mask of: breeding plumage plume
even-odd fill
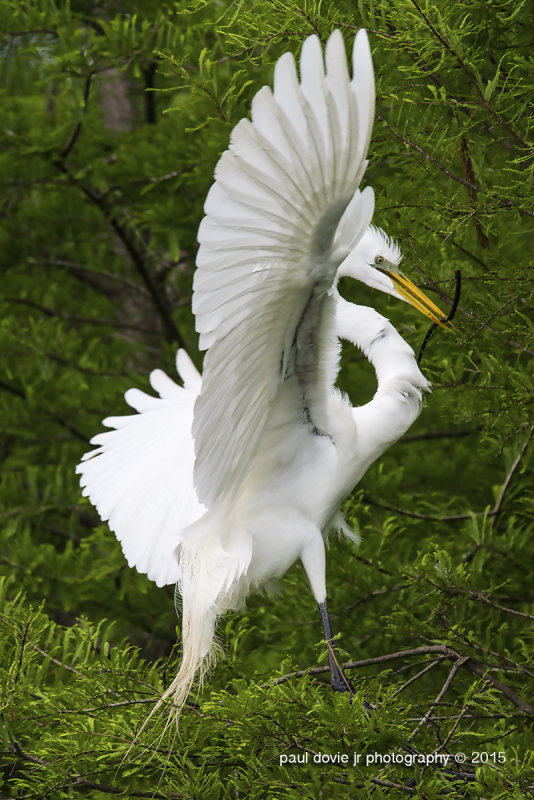
[[[124,397],[136,414],[103,420],[113,430],[97,435],[77,469],[84,491],[118,537],[128,562],[161,586],[175,582],[181,595],[183,659],[177,676],[166,693],[180,710],[195,679],[210,665],[217,617],[242,605],[247,595],[301,560],[320,611],[326,641],[333,638],[326,602],[324,538],[333,527],[356,541],[340,511],[340,505],[368,468],[417,419],[428,384],[418,368],[412,350],[387,320],[371,308],[348,303],[337,291],[337,281],[345,275],[408,302],[437,323],[443,313],[399,271],[400,248],[371,223],[375,198],[370,187],[360,191],[374,115],[374,80],[367,34],[360,30],[354,44],[351,79],[341,32],[333,31],[323,54],[319,38],[311,35],[302,46],[299,82],[293,56],[286,52],[275,65],[274,92],[263,86],[252,101],[252,120],[242,119],[234,128],[228,150],[220,157],[199,231],[193,302],[200,348],[207,351],[201,376],[185,352],[179,350],[176,363],[183,387],[157,369],[149,377],[157,398],[131,388]],[[373,365],[379,385],[373,400],[357,408],[335,388],[341,338],[358,347]],[[338,690],[351,690],[330,646],[331,685]]]

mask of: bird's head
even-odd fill
[[[401,273],[399,267],[402,257],[399,245],[388,237],[382,229],[370,224],[356,246],[340,265],[336,278],[350,277],[360,281],[372,288],[382,291],[407,302],[442,327],[446,327],[442,321],[446,315],[409,279]]]

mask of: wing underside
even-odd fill
[[[330,304],[326,302],[340,262],[355,245],[370,221],[373,208],[372,190],[359,191],[374,114],[374,86],[371,56],[365,32],[359,32],[354,45],[352,81],[349,75],[343,39],[336,30],[326,44],[324,61],[319,38],[311,36],[302,47],[299,82],[293,56],[287,52],[275,65],[274,92],[264,86],[252,102],[252,121],[242,120],[233,131],[229,149],[221,156],[205,206],[206,215],[199,229],[199,248],[194,284],[193,306],[202,349],[208,349],[204,362],[202,389],[195,405],[193,428],[195,443],[195,485],[200,501],[208,506],[237,490],[248,469],[281,382],[296,371],[303,402],[320,403],[323,381],[318,334],[328,323]]]

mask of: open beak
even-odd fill
[[[379,267],[374,267],[385,274],[394,284],[397,291],[407,302],[445,330],[449,330],[454,327],[452,322],[446,322],[446,314],[439,309],[413,282],[405,276]]]

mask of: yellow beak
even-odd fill
[[[449,330],[454,327],[452,323],[446,321],[446,314],[439,309],[413,282],[404,275],[384,269],[377,268],[389,277],[393,282],[399,294],[410,304],[438,325],[446,330]]]

